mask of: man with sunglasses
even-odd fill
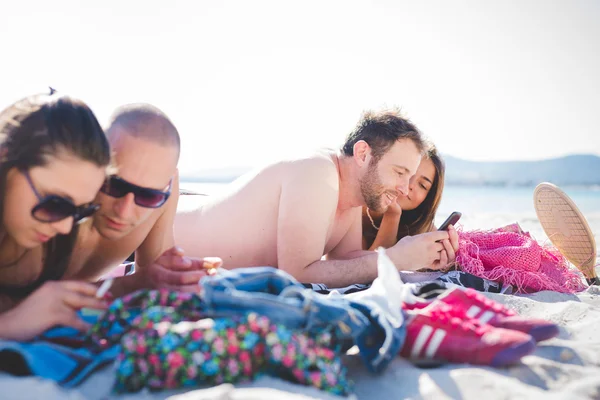
[[[185,257],[182,250],[174,246],[172,226],[179,195],[177,165],[180,149],[180,139],[176,128],[164,113],[152,106],[143,104],[134,104],[117,109],[106,132],[114,155],[116,171],[108,177],[95,201],[100,206],[94,215],[92,222],[81,227],[69,270],[71,278],[95,281],[108,273],[135,252],[135,274],[116,278],[110,291],[115,297],[141,288],[164,287],[181,290],[196,290],[199,279],[205,275],[204,260]],[[219,260],[207,260],[207,262],[219,262]]]

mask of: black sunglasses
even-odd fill
[[[109,177],[101,188],[100,191],[112,197],[120,198],[130,193],[134,193],[134,201],[136,205],[147,208],[157,208],[162,206],[168,199],[171,193],[170,191],[172,182],[172,179],[170,180],[166,191],[162,191],[135,185],[117,176],[114,175]]]
[[[50,223],[59,221],[69,217],[73,217],[75,223],[79,222],[85,218],[90,216],[99,209],[99,205],[95,204],[76,206],[69,199],[56,195],[50,195],[42,197],[35,187],[32,181],[28,171],[21,171],[26,178],[27,182],[38,199],[38,204],[34,206],[31,212],[32,217],[41,222]]]

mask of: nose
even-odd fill
[[[127,219],[133,213],[135,205],[134,198],[134,193],[129,193],[123,197],[118,199],[114,202],[114,206],[113,208],[115,212],[120,219]]]
[[[397,191],[401,194],[399,195],[405,196],[408,194],[409,188],[409,178],[404,178],[399,181],[397,186],[396,187]]]
[[[69,233],[72,229],[74,222],[74,221],[73,217],[69,217],[53,223],[51,224],[53,228],[58,234],[62,234],[65,235]]]

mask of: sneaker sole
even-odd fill
[[[557,249],[586,276],[588,283],[599,282],[594,266],[596,255],[596,243],[592,232],[585,218],[570,197],[556,186],[550,183],[545,182],[539,184],[534,191],[534,205],[537,216],[547,236]]]
[[[535,341],[538,342],[550,339],[556,337],[559,333],[559,329],[557,325],[544,325],[538,326],[533,328],[527,333],[534,338]]]
[[[536,349],[536,344],[533,338],[528,341],[518,344],[512,347],[506,349],[497,354],[492,361],[490,365],[493,367],[503,367],[509,365],[515,364],[523,357],[530,354]]]

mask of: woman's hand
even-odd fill
[[[398,196],[395,201],[390,204],[387,209],[384,213],[384,217],[385,215],[394,216],[401,216],[402,212],[401,206],[400,206],[399,202],[400,196]]]
[[[9,340],[26,341],[35,337],[54,326],[60,325],[74,328],[81,331],[89,329],[89,324],[85,322],[76,314],[81,308],[104,309],[108,308],[106,302],[95,297],[96,292],[98,288],[93,284],[75,281],[51,281],[45,283],[14,308],[0,315],[0,338]]]

